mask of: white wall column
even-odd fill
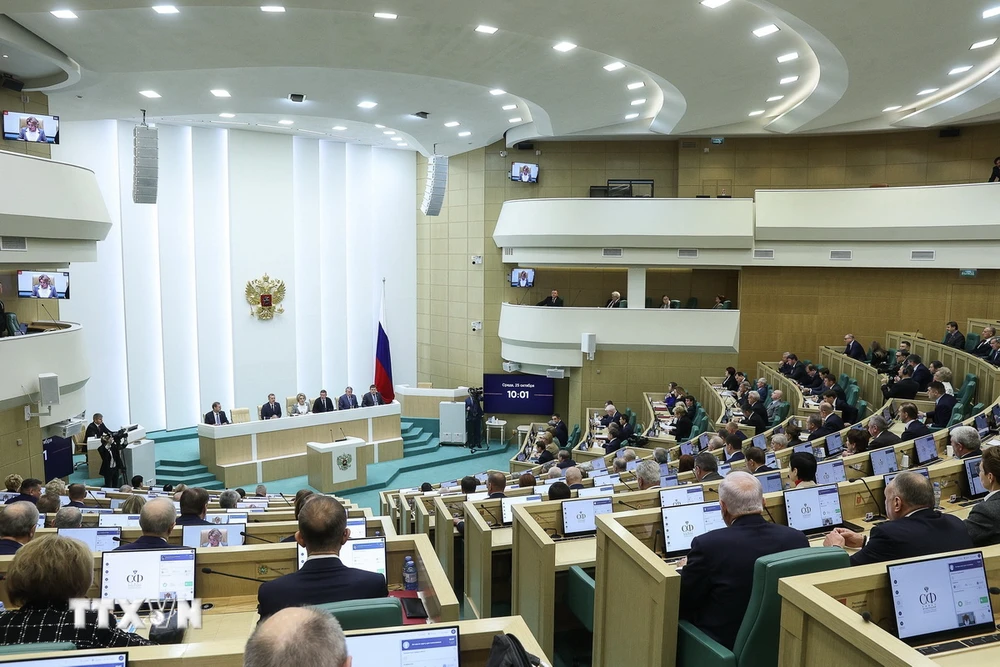
[[[622,296],[628,300],[628,309],[636,308],[640,309],[645,308],[646,282],[646,269],[643,267],[629,267],[627,271],[627,295]]]

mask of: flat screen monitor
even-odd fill
[[[527,268],[512,268],[510,280],[512,287],[528,288],[533,287],[535,274],[535,270]]]
[[[613,485],[619,482],[620,476],[619,474],[613,474],[609,475],[599,476],[594,477],[594,486],[604,486]]]
[[[101,514],[98,518],[98,523],[99,527],[106,527],[117,526],[123,528],[139,528],[139,515],[111,514]]]
[[[975,416],[974,421],[975,428],[977,429],[981,437],[986,437],[989,433],[989,426],[987,420],[986,414],[980,414]]]
[[[896,635],[907,644],[917,645],[993,632],[995,628],[988,581],[982,551],[957,555],[943,556],[895,565],[887,565],[887,572],[892,592],[893,617],[896,623]]]
[[[731,464],[725,463],[719,465],[717,471],[719,475],[723,477],[727,476],[731,469]]]
[[[86,544],[92,552],[101,552],[115,550],[120,544],[121,528],[116,526],[104,528],[99,527],[77,528],[58,528],[57,533],[62,536],[75,539]]]
[[[846,471],[843,459],[834,459],[817,464],[816,477],[816,481],[818,485],[835,484],[839,482],[846,481]]]
[[[607,463],[602,456],[592,460],[591,465],[591,470],[595,472],[607,470]]]
[[[485,492],[480,492],[467,494],[466,500],[469,502],[475,502],[487,499],[490,493],[483,491]]]
[[[965,479],[967,492],[966,497],[970,499],[980,498],[986,495],[987,491],[979,477],[981,456],[975,457],[963,460],[965,471]]]
[[[59,116],[23,113],[9,110],[3,110],[3,139],[11,141],[21,141],[31,143],[59,144]]]
[[[704,450],[708,447],[710,439],[710,435],[707,433],[701,433],[698,439],[698,443],[700,447],[700,450]]]
[[[874,475],[883,475],[898,471],[898,465],[895,451],[893,447],[881,448],[870,452],[870,458]]]
[[[422,628],[404,631],[353,635],[346,638],[347,649],[355,666],[376,665],[383,667],[460,667],[460,653],[459,630],[454,627],[428,629]]]
[[[994,424],[996,426],[1000,426],[1000,404],[993,406],[992,412]]]
[[[195,599],[195,549],[176,548],[161,550],[104,551],[102,558],[101,599],[191,600]]]
[[[244,537],[241,533],[246,531],[246,523],[230,523],[210,526],[200,525],[183,525],[182,544],[187,547],[210,548],[232,546],[242,546],[245,542]]]
[[[206,514],[206,520],[217,525],[232,523],[248,523],[248,513],[245,511],[238,511],[233,513],[216,513]]]
[[[659,465],[660,475],[663,476],[673,474],[673,471],[669,463],[661,463]]]
[[[45,524],[47,515],[41,512],[38,517],[36,525],[37,529],[45,528]]]
[[[939,454],[935,442],[935,438],[934,434],[929,434],[915,439],[914,444],[916,462],[920,465],[924,465],[928,463],[939,459]]]
[[[70,272],[50,271],[36,271],[18,270],[17,275],[17,294],[18,298],[70,299]]]
[[[827,532],[836,527],[843,525],[843,519],[839,493],[837,485],[818,486],[784,491],[784,499],[788,526],[806,533]]]
[[[609,496],[614,494],[614,486],[596,486],[588,488],[580,489],[578,492],[578,498],[583,498],[601,496]]]
[[[813,445],[809,442],[805,442],[800,444],[793,447],[793,452],[798,453],[808,453],[813,454],[814,452]]]
[[[367,537],[367,521],[363,518],[348,518],[347,523],[347,527],[350,531],[350,539],[359,539]]]
[[[70,652],[67,657],[35,658],[30,658],[3,662],[4,667],[128,667],[127,653],[115,652],[90,653],[82,656],[77,656]]]
[[[767,447],[767,439],[764,434],[755,435],[752,439],[752,446],[756,447],[765,451]]]
[[[125,499],[118,498],[110,499],[110,509],[115,510],[119,509],[125,501]]]
[[[842,436],[839,432],[835,432],[826,436],[825,443],[826,453],[827,457],[840,456],[844,449]]]
[[[379,537],[377,538],[367,538],[347,541],[342,547],[339,555],[341,561],[345,566],[360,569],[386,576],[386,553],[385,538]],[[304,547],[297,544],[298,568],[302,567],[307,559],[307,553]]]
[[[761,473],[756,476],[762,487],[762,492],[765,493],[779,492],[783,490],[783,485],[780,471],[775,471],[771,472]]]
[[[884,475],[883,478],[884,485],[883,488],[888,486],[893,479],[901,473],[897,472]],[[920,474],[929,479],[929,472],[927,468],[912,468],[906,472],[912,472]]]
[[[696,455],[697,451],[694,444],[695,440],[680,444],[680,451],[681,455],[687,455],[691,456]]]
[[[693,539],[703,534],[726,526],[722,516],[721,505],[717,502],[665,507],[661,509],[666,557],[674,557],[683,555],[690,551]]]
[[[543,376],[500,374],[483,374],[484,408],[487,413],[510,414],[551,415],[554,407],[554,379]]]
[[[775,453],[770,451],[765,453],[765,465],[769,467],[776,468],[780,467]]]
[[[608,497],[589,498],[563,501],[562,505],[563,525],[563,536],[570,537],[596,533],[596,518],[599,514],[612,513],[612,499]]]
[[[529,163],[513,162],[511,168],[511,172],[510,177],[512,181],[526,183],[537,183],[538,175],[538,164]]]
[[[634,471],[637,467],[640,461],[637,459],[635,460],[631,460],[626,463],[626,471]]]
[[[237,502],[236,508],[244,510],[253,509],[259,509],[266,510],[268,506],[268,503],[266,499],[260,499],[260,500]]]
[[[84,508],[79,508],[82,514],[113,514],[114,510],[107,508],[102,508],[86,507]]]
[[[678,474],[670,474],[668,475],[661,475],[660,480],[660,487],[672,487],[678,485]]]
[[[686,485],[686,486],[668,489],[664,489],[660,491],[660,506],[663,507],[700,503],[704,502],[704,494],[702,485]]]
[[[510,526],[513,521],[513,513],[512,509],[513,505],[518,504],[541,502],[542,498],[541,495],[529,495],[525,496],[506,497],[501,499],[501,517],[503,525]]]

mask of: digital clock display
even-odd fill
[[[553,394],[554,379],[541,376],[498,374],[484,375],[483,383],[484,393],[484,409],[485,413],[551,415],[554,407]]]

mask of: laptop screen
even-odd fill
[[[901,473],[896,472],[896,473],[887,474],[883,476],[884,487],[887,487],[892,480]],[[913,468],[908,470],[908,472],[912,472],[920,474],[924,476],[929,479],[929,472],[927,468]]]
[[[4,667],[128,667],[127,653],[117,652],[107,653],[93,654],[82,656],[78,656],[68,653],[68,657],[33,658],[3,662]]]
[[[667,507],[691,504],[704,502],[703,486],[699,485],[688,485],[686,486],[669,489],[660,490],[660,507]]]
[[[1000,404],[993,406],[992,412],[994,424],[1000,426]]]
[[[806,442],[801,444],[793,446],[793,452],[800,453],[813,453],[813,446],[810,442]]]
[[[692,444],[692,442],[688,442],[680,444],[680,451],[681,455],[689,455],[693,456],[696,452],[695,448]]]
[[[367,536],[367,521],[363,518],[348,518],[347,523],[347,527],[351,532],[350,540],[364,538]]]
[[[200,547],[209,548],[231,546],[242,546],[245,540],[241,533],[246,531],[246,523],[231,523],[210,526],[198,525],[183,525],[182,542],[184,546],[193,548]]]
[[[778,471],[757,474],[756,476],[762,487],[762,492],[765,493],[779,492],[783,490],[783,486],[780,472]]]
[[[353,664],[359,667],[366,665],[378,665],[382,667],[459,667],[459,630],[454,627],[425,629],[426,626],[418,629],[399,632],[353,635],[346,638],[348,652],[352,658]]]
[[[268,501],[265,499],[260,499],[252,501],[237,502],[236,508],[245,510],[250,509],[261,509],[266,510],[268,507]]]
[[[673,474],[669,463],[659,463],[660,475],[661,477]]]
[[[771,451],[765,453],[765,465],[769,467],[776,468],[780,467],[775,453]]]
[[[594,486],[602,486],[613,485],[619,481],[620,475],[618,474],[611,474],[613,475],[598,476],[594,478]]]
[[[92,552],[112,551],[120,545],[119,541],[113,538],[121,538],[121,527],[91,528],[58,528],[57,533],[62,536],[78,540],[86,544]]]
[[[837,485],[827,485],[784,491],[784,499],[788,526],[804,532],[831,529],[843,523],[840,499]]]
[[[987,415],[981,414],[975,416],[974,422],[977,429],[981,437],[985,437],[989,432],[989,428],[986,416]]]
[[[831,484],[846,481],[846,472],[844,463],[842,459],[835,459],[837,460],[826,461],[818,464],[816,472],[816,481],[818,485]]]
[[[706,432],[699,435],[698,443],[699,445],[699,449],[702,450],[706,449],[708,447],[710,438],[710,434]]]
[[[212,514],[206,514],[206,520],[214,524],[241,523],[248,523],[248,515],[245,511],[240,513]]]
[[[176,549],[115,551],[104,552],[102,558],[101,599],[191,600],[195,599],[195,549]]]
[[[662,508],[662,518],[665,547],[667,557],[682,555],[689,551],[694,538],[705,533],[725,527],[719,502],[704,503],[666,507]]]
[[[608,497],[591,498],[563,501],[562,505],[563,523],[563,536],[571,536],[591,534],[596,534],[596,515],[612,512],[612,499]]]
[[[468,494],[466,500],[469,502],[475,502],[487,499],[490,493],[483,491],[485,492],[473,493]]]
[[[966,485],[968,490],[967,498],[972,499],[985,496],[987,492],[979,477],[981,456],[970,458],[964,460]]]
[[[829,458],[840,454],[843,450],[843,439],[839,431],[826,436],[825,441],[826,453]]]
[[[139,528],[139,515],[109,514],[100,514],[98,518],[99,520],[98,527],[109,527],[116,526],[124,528]]]
[[[342,547],[339,554],[341,561],[345,566],[360,569],[386,576],[386,553],[385,538],[367,538],[347,541]],[[301,545],[297,545],[298,570],[304,565],[307,559],[307,552]]]
[[[940,457],[935,444],[935,438],[933,434],[927,435],[914,439],[915,455],[917,463],[921,465]]]
[[[506,497],[501,500],[501,505],[502,523],[505,525],[511,525],[513,520],[512,506],[516,504],[530,503],[537,502],[541,502],[541,495],[526,495],[528,496]]]
[[[883,475],[898,471],[898,466],[895,451],[893,447],[887,447],[881,449],[870,451],[870,458],[874,475]]]
[[[592,471],[599,471],[607,469],[607,463],[602,456],[598,458],[593,459],[591,463],[591,467]]]
[[[626,464],[626,471],[632,471],[636,469],[640,461],[638,460],[631,460],[633,461],[628,461]]]
[[[767,440],[765,434],[760,434],[754,436],[752,440],[752,446],[765,450],[767,445]]]
[[[661,476],[660,481],[660,486],[663,487],[678,486],[678,474],[670,474]]]
[[[614,486],[595,486],[595,487],[580,489],[578,492],[578,498],[596,497],[597,496],[613,495],[614,491]]]
[[[717,471],[720,476],[725,477],[731,470],[731,465],[727,463],[719,465]]]
[[[886,566],[892,590],[893,617],[896,621],[897,636],[908,644],[915,645],[991,632],[995,629],[988,582],[982,551],[952,556],[945,556],[896,565]]]

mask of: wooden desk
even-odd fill
[[[548,423],[533,422],[528,425],[528,428],[518,442],[518,448],[514,453],[509,462],[508,467],[509,472],[515,475],[525,471],[533,469],[538,465],[528,460],[520,461],[516,459],[527,448],[529,452],[529,459],[533,452],[533,446],[538,434],[548,427]],[[581,442],[585,439],[581,436]]]
[[[727,408],[727,404],[732,404],[734,408],[739,409],[735,402],[735,397],[729,397],[723,396],[720,389],[724,378],[718,377],[701,377],[701,392],[703,399],[702,406],[709,418],[711,430],[717,431],[724,426]],[[739,428],[748,438],[752,438],[756,432],[754,427],[739,423]]]
[[[650,436],[659,417],[672,417],[672,412],[666,409],[663,399],[667,392],[661,391],[659,392],[644,392],[644,404],[643,409],[645,417],[644,421],[646,434],[644,434],[649,440],[652,447],[660,447],[669,448],[678,444],[674,436],[662,431],[659,436]]]

